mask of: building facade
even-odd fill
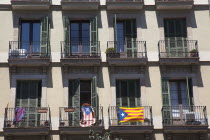
[[[108,131],[112,134],[111,139],[118,137],[124,140],[210,140],[209,124],[210,100],[210,48],[209,44],[210,32],[210,10],[208,0],[100,0],[0,0],[0,7],[0,125],[0,140],[89,140],[89,131],[93,130],[101,135]],[[141,107],[143,111],[143,122],[119,122],[119,107]],[[95,123],[90,127],[81,127],[82,114],[81,109],[85,103],[90,104],[94,112]],[[17,118],[17,113],[24,114],[22,118]]]

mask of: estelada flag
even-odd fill
[[[132,108],[124,107],[119,107],[119,121],[122,122],[144,122],[144,107],[136,107]]]

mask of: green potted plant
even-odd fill
[[[121,56],[119,55],[121,54],[116,52],[116,48],[107,48],[105,54],[106,52],[107,57],[110,58],[115,58]]]
[[[198,50],[196,49],[192,49],[190,52],[190,56],[193,57],[198,57]]]

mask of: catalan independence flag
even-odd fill
[[[137,107],[133,108],[123,107],[119,107],[119,116],[120,122],[144,122],[144,107]]]

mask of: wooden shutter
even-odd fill
[[[18,38],[18,47],[20,50],[21,46],[21,39],[22,35],[21,37],[22,31],[22,20],[23,19],[19,18],[19,25]]]
[[[65,55],[68,55],[66,56],[70,55],[70,51],[71,53],[70,48],[70,21],[68,17],[64,16],[63,18],[64,32],[64,41],[65,41],[64,45],[64,49]]]
[[[188,55],[185,53],[187,50],[187,42],[186,44],[187,32],[186,19],[165,19],[164,22],[165,37],[166,43],[166,51],[171,52],[167,54],[172,57],[182,57],[184,55]]]
[[[121,83],[118,79],[116,82],[116,106],[118,107],[122,106],[121,99]]]
[[[167,79],[162,79],[162,98],[163,106],[170,106],[171,104],[170,105],[170,100],[169,85],[169,80]]]
[[[117,18],[115,14],[114,16],[113,22],[114,26],[114,41],[118,41],[117,38]],[[116,47],[116,46],[115,45],[115,47]]]
[[[187,77],[186,78],[187,88],[188,96],[188,100],[189,106],[193,106],[194,105],[193,98],[193,93],[192,84],[192,80]]]
[[[80,117],[80,107],[81,109],[80,104],[80,80],[78,79],[74,79],[76,80],[72,80],[71,83],[71,95],[69,95],[70,99],[69,100],[69,105],[72,105],[72,107],[75,107],[75,110],[73,114],[72,115],[72,125],[77,126],[75,125],[79,125]]]
[[[131,19],[129,20],[125,20],[124,24],[125,36],[125,40],[127,43],[127,44],[125,48],[125,52],[127,52],[128,57],[135,57],[137,54],[136,55],[137,51],[137,45],[135,41],[136,41],[137,30],[136,25],[136,21],[135,19]]]
[[[90,43],[91,41],[90,46],[90,53],[93,54],[97,54],[98,52],[98,23],[97,16],[93,18],[90,20]]]
[[[41,98],[41,82],[39,81],[18,81],[17,84],[17,88],[16,103],[16,107],[22,107],[27,109],[27,112],[23,119],[25,120],[27,120],[19,125],[24,126],[30,126],[32,127],[37,125],[37,121],[39,116],[36,114],[36,110],[35,108],[39,107],[41,103],[40,102],[42,101],[38,100]]]
[[[91,92],[91,103],[92,107],[93,107],[97,108],[98,106],[98,99],[97,86],[97,76],[95,76],[92,78],[92,82],[91,87],[92,87]]]
[[[40,35],[40,44],[41,56],[45,56],[45,57],[49,55],[49,19],[50,18],[46,17],[42,19],[41,20],[41,26],[40,30],[41,28]]]
[[[171,105],[170,102],[170,92],[169,94],[170,89],[169,84],[169,80],[165,78],[163,78],[162,81],[162,96],[163,108],[165,105],[166,109],[165,107],[162,113],[163,113],[163,118],[164,122],[162,123],[167,124],[169,124],[171,120],[170,117],[171,119],[171,109],[166,107]]]

